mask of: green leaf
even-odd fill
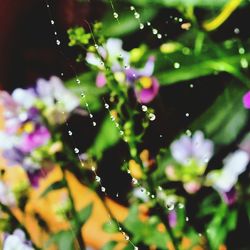
[[[117,243],[116,241],[110,241],[104,245],[101,249],[102,250],[113,250]]]
[[[74,240],[75,236],[73,232],[69,230],[70,231],[61,231],[53,235],[52,236],[48,241],[46,244],[46,247],[48,247],[52,244],[55,244],[58,248],[56,249],[61,250],[74,250]]]
[[[117,224],[116,222],[112,220],[112,221],[107,222],[103,224],[103,230],[108,233],[114,233],[119,231],[118,228]]]
[[[119,23],[114,20],[114,16],[113,16],[112,12],[109,11],[102,21],[103,23],[103,27],[101,31],[106,37],[119,37],[124,36],[135,31],[139,29],[139,25],[138,21],[134,16],[133,12],[127,8],[123,11],[119,11]],[[141,22],[145,23],[145,22],[149,21],[158,13],[158,9],[156,8],[144,8],[139,10]]]
[[[246,90],[239,85],[235,84],[230,84],[219,97],[215,100],[214,104],[195,121],[191,127],[191,130],[194,131],[199,129],[205,132],[207,136],[215,141],[215,143],[222,144],[227,144],[231,142],[235,139],[239,132],[243,127],[247,119],[247,112],[243,106],[242,101],[242,96]]]
[[[41,197],[42,197],[46,196],[49,192],[60,189],[65,187],[65,182],[61,180],[59,181],[57,181],[53,183],[44,190],[40,196]]]
[[[102,124],[102,125],[94,143],[90,148],[89,151],[92,156],[94,156],[98,159],[100,159],[104,151],[110,147],[115,145],[120,139],[120,136],[119,131],[109,117],[106,117]]]
[[[89,218],[92,212],[93,208],[93,203],[88,204],[85,208],[84,208],[80,210],[77,214],[78,214],[78,219],[79,219],[81,224],[85,224],[85,223]]]

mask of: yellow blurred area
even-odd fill
[[[48,175],[48,176],[40,181],[39,188],[30,190],[29,197],[24,213],[18,208],[11,208],[13,213],[22,225],[24,225],[31,236],[31,240],[37,245],[43,249],[44,246],[50,235],[56,232],[69,228],[69,223],[55,213],[55,207],[59,205],[66,193],[66,190],[59,190],[51,191],[46,197],[42,198],[40,196],[45,189],[54,182],[62,178],[62,174],[60,169],[57,165]],[[126,243],[121,233],[105,233],[102,228],[104,223],[110,221],[109,214],[97,194],[78,181],[71,173],[67,172],[66,176],[72,193],[76,208],[79,211],[90,203],[93,203],[93,209],[90,218],[82,229],[82,234],[87,245],[92,247],[95,249],[99,249],[106,243],[111,240],[116,240],[120,242],[116,249],[121,249]],[[22,168],[18,166],[14,167],[6,167],[5,161],[0,156],[0,168],[5,170],[4,180],[13,187],[14,187],[18,184],[27,180],[26,174]],[[117,220],[121,221],[125,219],[127,215],[127,209],[106,197],[105,202]],[[36,217],[38,215],[48,224],[48,232],[44,231],[38,224]],[[0,106],[0,129],[3,128],[2,108]]]

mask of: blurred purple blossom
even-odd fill
[[[188,135],[183,135],[180,139],[175,141],[171,144],[170,148],[172,155],[177,162],[181,164],[186,165],[188,164],[190,160],[195,160],[198,164],[202,166],[206,165],[210,158],[212,157],[214,149],[214,145],[212,141],[204,138],[204,134],[200,131],[196,131],[192,137],[186,136]]]

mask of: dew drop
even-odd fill
[[[77,84],[80,84],[80,80],[78,79],[76,79]]]
[[[156,118],[155,114],[151,113],[148,115],[150,121],[154,121]]]
[[[94,122],[92,123],[94,127],[97,125],[96,122]]]
[[[50,4],[45,5],[47,6],[47,8],[51,7],[48,5]]]
[[[140,14],[137,12],[135,12],[134,15],[136,19],[139,19],[140,18]]]
[[[54,32],[55,35],[57,35],[57,32]]]
[[[95,179],[98,183],[99,182],[101,181],[101,178],[98,176],[96,176]]]
[[[119,194],[117,192],[116,197],[119,197]]]
[[[68,132],[69,136],[72,136],[73,135],[72,131],[69,130]]]
[[[182,209],[184,208],[184,204],[180,203],[179,202],[178,206],[181,210]]]
[[[140,29],[143,29],[144,28],[144,24],[142,23],[139,24]]]
[[[190,137],[191,137],[192,133],[190,130],[186,130],[186,135]]]
[[[162,187],[160,186],[158,186],[158,190],[161,191],[162,191]]]
[[[190,117],[188,116],[191,114],[187,113],[185,115],[186,117]]]
[[[189,85],[191,89],[192,88],[195,86],[192,84]]]
[[[101,187],[101,191],[104,192],[106,191],[106,188],[105,187]]]
[[[155,195],[151,195],[151,198],[154,199],[155,197]]]
[[[60,40],[57,39],[56,42],[56,43],[59,47],[60,43]]]
[[[138,250],[140,249],[136,246],[135,245],[134,250]]]
[[[130,6],[130,10],[132,11],[135,10],[134,6]]]
[[[239,34],[240,32],[239,28],[235,28],[234,31],[235,34]]]
[[[239,47],[239,54],[241,54],[241,55],[245,53],[245,49],[241,47],[240,49]]]
[[[83,93],[81,93],[81,97],[84,98],[85,98],[85,94]]]
[[[118,14],[117,12],[114,12],[113,15],[115,19],[117,19],[119,15]]]
[[[99,48],[98,44],[96,44],[94,45],[97,50]]]
[[[54,25],[54,20],[51,20],[51,24]]]
[[[143,112],[146,112],[148,109],[146,105],[142,105],[142,107],[141,107]]]
[[[180,67],[180,63],[176,62],[174,64],[174,68],[177,69],[181,68]]]
[[[74,148],[74,151],[77,155],[79,153],[79,149],[78,148]]]
[[[155,36],[158,32],[158,30],[154,28],[153,30],[152,28],[152,32]]]
[[[95,171],[96,170],[94,166],[92,166],[91,169],[93,171]]]
[[[124,132],[122,131],[120,131],[120,135],[124,135]]]
[[[129,236],[127,235],[125,235],[125,240],[129,241],[127,240],[129,240]]]
[[[106,109],[109,109],[109,106],[106,102],[105,105],[104,105]]]
[[[157,38],[160,39],[162,38],[162,35],[161,34],[157,34]]]
[[[248,62],[246,58],[242,58],[240,61],[242,68],[248,68]]]
[[[132,179],[132,183],[135,185],[138,183],[137,179],[133,178]]]
[[[148,24],[146,25],[151,26],[151,23],[149,22],[146,23]]]
[[[187,223],[189,221],[189,217],[187,217],[185,219]]]
[[[89,117],[92,118],[93,118],[93,114],[89,114]]]

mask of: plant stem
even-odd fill
[[[85,245],[81,232],[81,228],[82,226],[79,219],[75,206],[72,193],[70,188],[66,177],[66,173],[64,169],[62,168],[61,168],[63,176],[63,180],[67,189],[69,199],[70,203],[71,211],[73,218],[74,223],[75,225],[73,225],[73,231],[75,231],[78,244],[79,244],[79,249],[81,250],[85,249]],[[74,226],[76,225],[76,227]]]

